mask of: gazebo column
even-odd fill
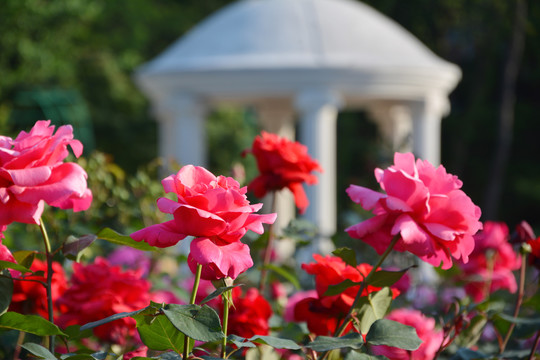
[[[305,252],[321,252],[326,253],[332,250],[332,244],[329,238],[336,232],[337,207],[336,200],[336,164],[337,160],[336,137],[336,127],[338,111],[342,105],[341,97],[337,93],[327,90],[310,90],[299,93],[295,105],[300,115],[300,141],[307,146],[311,156],[318,161],[324,171],[317,175],[319,180],[318,184],[305,187],[310,203],[305,213],[306,219],[318,225],[321,236]],[[307,254],[309,258],[301,260],[311,261],[311,254]]]
[[[256,107],[259,122],[265,131],[276,134],[294,141],[295,140],[294,111],[288,102],[284,101],[268,101],[260,104]],[[274,225],[277,234],[280,234],[282,229],[284,229],[295,216],[295,209],[294,198],[291,192],[285,189],[276,193],[276,211],[278,216]],[[271,199],[265,199],[264,203],[269,204]]]
[[[182,166],[187,164],[191,164],[201,166],[206,166],[207,162],[207,144],[205,126],[205,119],[206,107],[200,100],[195,97],[186,95],[176,97],[172,98],[158,104],[156,110],[159,122],[159,140],[160,146],[159,150],[160,156],[168,161],[173,160],[177,162]]]
[[[441,118],[449,112],[449,103],[447,97],[442,94],[434,93],[419,101],[411,103],[411,112],[413,123],[413,151],[416,156],[431,163],[436,166],[440,164],[441,130]]]
[[[386,146],[392,153],[397,152],[410,152],[413,150],[412,145],[412,139],[413,125],[410,107],[405,104],[392,102],[393,103],[381,102],[369,106],[368,111],[372,120],[376,123],[380,134]]]

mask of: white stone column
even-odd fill
[[[332,244],[329,239],[336,231],[337,208],[336,201],[336,170],[337,156],[336,141],[337,131],[336,126],[338,112],[342,105],[342,100],[338,93],[323,89],[321,90],[307,90],[298,95],[295,105],[300,114],[300,141],[307,146],[309,152],[313,158],[317,159],[323,169],[323,173],[318,174],[319,184],[305,187],[310,203],[305,213],[305,218],[313,222],[318,226],[321,236],[311,247],[311,252],[330,252]],[[311,256],[306,260],[311,261]]]
[[[206,107],[200,100],[195,97],[187,95],[179,95],[168,99],[157,104],[156,111],[159,122],[159,153],[166,161],[173,160],[177,162],[181,166],[189,164],[201,166],[206,166],[207,162],[207,145],[205,125],[205,119]]]
[[[295,140],[294,111],[288,102],[282,101],[269,101],[259,104],[256,108],[259,122],[265,131],[287,138],[293,141]],[[276,209],[278,216],[274,225],[277,234],[280,235],[282,230],[288,225],[291,220],[295,218],[296,210],[292,193],[286,189],[278,192],[276,198]],[[266,204],[270,201],[267,196],[264,203]]]
[[[438,93],[430,93],[425,99],[411,103],[411,112],[413,123],[413,152],[417,157],[428,161],[436,166],[440,164],[441,140],[441,118],[449,112],[449,102],[445,95]]]
[[[412,142],[413,124],[411,116],[411,108],[405,104],[392,102],[379,102],[371,105],[367,109],[371,118],[376,124],[387,149],[391,151],[393,156],[393,152],[409,152],[413,151]]]

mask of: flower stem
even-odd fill
[[[525,288],[526,266],[527,260],[526,262],[525,254],[522,250],[522,259],[519,278],[519,284],[518,293],[514,310],[513,317],[515,318],[519,315],[519,311],[523,300]],[[502,343],[500,347],[499,355],[503,353],[509,340],[514,329],[516,324],[515,322],[511,322],[510,326]]]
[[[268,239],[267,244],[265,250],[261,272],[259,286],[259,292],[263,293],[267,276],[267,267],[270,262],[273,248],[274,234],[274,222],[268,226]],[[273,190],[271,197],[271,213],[275,213],[276,211],[277,192]]]
[[[198,263],[197,267],[194,282],[190,299],[190,304],[195,304],[196,297],[198,290],[199,285],[202,271],[202,265]],[[190,338],[186,335],[185,334],[184,339],[183,359],[187,359],[191,351],[190,346]]]
[[[359,302],[363,292],[369,283],[371,279],[377,270],[382,264],[386,258],[392,250],[397,242],[400,238],[400,235],[395,235],[391,242],[385,251],[381,256],[376,264],[372,268],[371,270],[361,283],[359,290],[356,295],[355,299],[347,315],[342,323],[339,328],[335,331],[334,336],[337,337],[341,336],[350,322],[351,322],[353,317],[352,315]]]
[[[540,342],[540,331],[538,331],[536,335],[536,337],[532,349],[531,347],[531,351],[528,360],[534,360],[535,356],[536,350]]]
[[[47,264],[46,291],[48,307],[48,320],[54,324],[53,303],[52,295],[53,261],[52,249],[45,225],[42,219],[40,218],[39,224],[42,235],[44,240],[46,256]],[[49,338],[49,349],[51,353],[54,353],[54,347],[55,338],[53,334]]]
[[[229,299],[232,295],[232,290],[227,290],[222,294],[223,304],[223,329],[224,337],[222,343],[221,356],[222,360],[226,358],[227,334],[228,322],[230,303]]]

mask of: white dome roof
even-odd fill
[[[244,0],[232,4],[217,12],[194,28],[146,66],[144,72],[159,73],[193,70],[285,68],[342,67],[352,68],[409,67],[438,67],[447,65],[418,40],[394,21],[361,2],[349,0]]]
[[[135,76],[142,89],[153,98],[163,98],[169,91],[194,93],[213,98],[228,96],[266,96],[289,95],[305,88],[330,87],[345,94],[356,96],[370,95],[391,97],[414,93],[421,95],[434,90],[447,93],[454,88],[461,75],[458,67],[439,58],[418,40],[398,24],[365,4],[354,0],[241,0],[223,8],[196,26],[157,57],[139,68]]]

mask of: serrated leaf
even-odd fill
[[[338,257],[342,259],[345,263],[351,266],[355,267],[357,266],[356,253],[355,251],[347,247],[343,247],[335,250],[331,253]]]
[[[372,345],[385,345],[407,350],[416,350],[422,344],[422,340],[418,336],[415,328],[402,324],[398,322],[386,319],[381,319],[374,322],[371,326],[368,333],[366,335],[366,342]]]
[[[232,343],[239,348],[245,348],[243,347],[251,348],[256,347],[256,345],[245,338],[233,334],[229,334],[227,340],[228,342]]]
[[[124,245],[129,246],[133,248],[145,251],[158,251],[158,248],[150,245],[144,241],[138,242],[134,240],[129,236],[120,234],[113,230],[109,228],[104,228],[96,234],[98,238],[120,245]]]
[[[0,272],[7,277],[0,277],[0,315],[4,314],[8,309],[10,305],[13,292],[13,281],[10,274],[8,270],[4,270]]]
[[[193,339],[206,342],[220,340],[225,336],[222,331],[219,316],[214,310],[206,305],[202,306],[196,305],[186,305],[168,304],[163,310],[164,313],[176,328],[183,333]]]
[[[355,282],[349,279],[347,279],[338,284],[330,285],[329,285],[325,293],[324,292],[324,296],[332,296],[337,295],[342,293],[349,288],[354,286],[358,286],[362,283],[360,282]]]
[[[301,287],[300,283],[295,273],[290,271],[287,271],[285,268],[271,264],[266,264],[265,268],[272,271],[276,273],[292,284],[296,289],[300,289]]]
[[[7,261],[0,260],[0,270],[5,269],[11,269],[16,270],[22,273],[30,273],[33,272],[29,269],[23,266],[22,265]]]
[[[319,336],[313,341],[304,346],[318,352],[330,351],[331,350],[345,348],[359,349],[363,346],[364,342],[361,334],[357,333],[351,333],[341,337],[335,337]]]
[[[174,327],[174,326],[165,315],[159,315],[151,317],[147,315],[139,314],[134,317],[137,323],[137,329],[143,342],[149,349],[161,351],[172,350],[178,353],[182,353],[184,346],[184,334]],[[149,322],[147,318],[152,318]]]
[[[270,336],[256,335],[246,340],[250,342],[261,344],[265,344],[270,346],[276,349],[281,349],[298,350],[302,348],[292,340]]]
[[[97,236],[91,234],[89,235],[85,235],[79,238],[73,236],[69,236],[65,243],[63,244],[62,249],[63,254],[68,258],[77,262],[79,262],[82,254],[82,251],[92,244],[97,238]]]
[[[15,312],[7,312],[0,316],[0,328],[4,328],[17,330],[41,336],[61,335],[66,336],[66,334],[59,329],[56,325],[37,315],[25,315]]]
[[[401,279],[402,276],[411,268],[416,266],[410,266],[408,268],[396,271],[380,270],[375,272],[372,276],[369,282],[369,285],[377,287],[388,287],[394,284]]]
[[[131,317],[145,310],[146,308],[138,310],[131,312],[126,312],[115,314],[106,318],[93,322],[88,323],[83,325],[80,329],[83,331],[89,329],[91,329],[104,324],[107,323],[126,317]]]
[[[17,251],[12,254],[17,263],[29,269],[30,268],[35,257],[37,253],[37,251],[22,250],[21,251]]]
[[[389,309],[392,299],[392,291],[386,287],[378,291],[371,293],[364,297],[360,298],[357,318],[359,319],[360,325],[360,332],[366,334],[375,321],[383,318]]]
[[[92,331],[90,329],[82,330],[80,325],[71,325],[62,330],[66,335],[70,341],[76,340],[89,337],[92,335]]]
[[[49,350],[42,346],[38,344],[34,343],[26,343],[20,346],[32,354],[42,359],[49,360],[57,360],[57,359]]]
[[[220,287],[218,288],[206,297],[200,302],[200,305],[203,305],[208,302],[218,297],[224,293],[225,292],[234,288],[238,286],[242,286],[242,284],[237,284],[239,285]]]
[[[167,353],[160,354],[158,357],[158,359],[163,360],[182,360],[181,354],[180,356],[179,354],[172,352],[165,352]]]

